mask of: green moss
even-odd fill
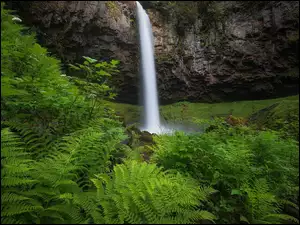
[[[140,117],[142,108],[139,106],[128,104],[118,103],[110,102],[106,102],[107,105],[115,110],[117,114],[118,115],[123,118],[125,124],[129,124],[138,123],[140,122]]]
[[[291,102],[293,101],[282,101],[274,104],[257,112],[250,117],[250,122],[251,122],[260,128],[267,128],[281,132],[283,137],[290,137],[299,140],[299,101]]]
[[[167,54],[159,54],[156,58],[156,62],[159,63],[172,63],[173,59],[173,57],[171,55]]]
[[[289,34],[287,37],[289,42],[294,42],[299,41],[299,29],[297,32]]]
[[[219,117],[226,117],[231,114],[233,116],[238,117],[242,117],[246,118],[258,111],[279,102],[294,107],[298,106],[299,102],[299,95],[295,95],[297,96],[293,96],[282,98],[264,100],[244,101],[235,102],[217,103],[200,103],[180,102],[164,106],[160,106],[160,111],[161,115],[165,120],[170,121],[188,121],[192,122],[193,118],[204,119],[209,119],[216,116]],[[124,116],[125,123],[139,122],[140,120],[141,107],[133,105],[127,104],[114,103],[110,102],[110,106],[114,108],[118,112]]]
[[[265,100],[243,101],[236,102],[216,103],[211,104],[209,103],[187,103],[189,102],[170,104],[172,105],[161,106],[162,114],[165,118],[169,120],[168,115],[171,116],[171,120],[176,119],[189,120],[193,117],[201,119],[208,119],[214,116],[225,117],[231,114],[238,117],[247,117],[259,110],[269,106],[277,102],[285,101],[289,104],[298,104],[299,100],[299,95],[285,98],[271,99]],[[185,110],[183,105],[186,105]]]
[[[119,15],[120,17],[121,12],[120,9],[115,1],[107,1],[106,4],[107,7],[111,16],[116,19]]]
[[[278,77],[282,77],[287,78],[287,77],[294,78],[299,78],[299,69],[300,68],[296,67],[294,68],[293,68],[289,70],[286,72],[278,74]]]
[[[176,21],[176,29],[179,36],[184,36],[185,30],[193,25],[198,18],[200,18],[203,20],[202,33],[209,30],[213,27],[216,27],[217,22],[223,22],[226,15],[225,8],[220,4],[216,2],[212,1],[178,1],[152,1],[152,5],[155,9],[159,11],[164,18],[169,20]]]

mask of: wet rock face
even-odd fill
[[[138,76],[137,78],[138,58],[137,39],[134,19],[135,15],[135,2],[126,1],[122,2],[86,1],[32,1],[30,2],[11,2],[11,8],[18,10],[18,13],[27,26],[35,26],[38,37],[41,44],[48,47],[49,51],[58,56],[64,63],[68,63],[82,60],[82,56],[87,56],[102,60],[117,59],[121,61],[121,75],[115,79],[120,91],[120,101],[124,101],[137,98]]]
[[[171,101],[185,99],[195,101],[203,100],[212,101],[259,99],[288,95],[298,93],[299,68],[299,56],[298,49],[299,37],[298,33],[299,19],[298,2],[270,2],[261,7],[250,9],[242,8],[241,2],[223,2],[223,7],[230,12],[223,24],[217,24],[204,34],[201,30],[203,23],[199,18],[191,28],[186,28],[184,37],[180,37],[170,22],[165,22],[154,9],[149,12],[152,22],[154,31],[160,94],[162,99]]]
[[[198,101],[216,101],[256,99],[289,95],[298,93],[299,68],[299,54],[298,50],[299,40],[299,2],[285,1],[270,1],[259,7],[251,7],[245,8],[242,1],[219,2],[229,13],[223,23],[216,24],[207,31],[203,32],[204,23],[200,15],[194,24],[185,28],[183,35],[178,33],[176,17],[166,21],[150,1],[145,3],[153,28],[160,103],[168,103],[181,100]],[[139,61],[138,42],[135,17],[135,3],[128,1],[111,2],[87,1],[54,1],[50,2],[34,2],[12,3],[11,7],[17,9],[24,22],[28,25],[37,27],[40,42],[67,63],[80,60],[83,55],[99,59],[118,59],[122,62],[120,74],[116,82],[120,90],[118,100],[123,102],[132,103],[138,103],[138,75]]]

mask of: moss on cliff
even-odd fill
[[[292,78],[299,78],[299,69],[300,68],[296,67],[294,68],[293,68],[285,72],[278,74],[279,77]]]
[[[152,1],[152,7],[161,13],[164,18],[174,21],[177,31],[179,35],[183,36],[185,32],[189,27],[193,26],[197,19],[199,18],[203,20],[202,27],[202,32],[208,31],[212,27],[217,27],[217,23],[223,22],[226,15],[226,11],[224,7],[220,4],[216,2],[212,1],[168,1]]]
[[[299,29],[298,31],[291,33],[287,35],[288,41],[291,43],[298,42],[299,40]]]
[[[160,54],[156,56],[156,61],[158,64],[165,63],[173,63],[173,56],[167,53],[163,54]]]
[[[121,15],[121,11],[119,7],[115,1],[107,1],[106,4],[107,7],[111,16],[114,18],[116,18],[120,16]]]

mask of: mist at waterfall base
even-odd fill
[[[140,68],[141,74],[141,91],[143,110],[142,126],[139,128],[143,131],[147,131],[151,133],[162,134],[170,134],[177,130],[181,130],[187,132],[191,132],[200,131],[198,127],[193,126],[185,124],[171,124],[161,123],[161,120],[159,112],[159,107],[157,87],[155,66],[154,53],[154,45],[152,27],[150,20],[146,12],[138,1],[136,1],[137,11],[137,16],[139,35],[141,64]]]

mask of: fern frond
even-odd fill
[[[44,222],[45,220],[49,220],[53,222],[55,221],[53,220],[58,220],[57,223],[61,223],[66,222],[66,219],[62,216],[60,212],[57,212],[50,210],[45,209],[44,211],[40,213],[40,218],[42,218]]]
[[[240,216],[240,221],[242,222],[246,222],[247,224],[251,224],[250,223],[246,217],[241,215]]]
[[[288,218],[294,221],[292,217],[286,216],[282,214],[279,214],[280,210],[280,206],[274,195],[269,191],[268,183],[267,183],[266,179],[259,179],[254,181],[254,183],[252,187],[247,187],[244,189],[247,193],[249,202],[248,208],[249,212],[251,212],[253,220],[256,222],[260,221],[260,222],[264,221],[266,223],[276,223],[280,222],[279,220],[284,218],[288,219]]]
[[[272,219],[270,220],[275,219],[277,219],[273,222],[277,222],[278,220],[287,221],[285,222],[290,221],[297,223],[298,224],[299,224],[299,220],[296,218],[292,216],[284,214],[269,214],[262,218],[264,220]]]
[[[294,208],[299,211],[299,206],[292,202],[287,200],[277,200],[279,204],[292,206]]]
[[[97,201],[103,209],[105,223],[156,223],[160,222],[189,223],[201,219],[205,219],[214,220],[215,218],[212,214],[206,211],[197,211],[196,209],[212,190],[211,188],[198,188],[196,183],[190,179],[184,178],[179,173],[175,174],[164,172],[154,164],[140,163],[133,161],[128,161],[122,165],[118,165],[114,167],[114,172],[111,178],[104,174],[95,176],[99,179],[91,179],[98,190]]]
[[[4,216],[12,216],[21,214],[27,212],[34,212],[38,211],[43,210],[43,207],[41,206],[31,206],[27,204],[21,203],[17,204],[19,205],[5,205],[7,206],[3,207],[3,211],[1,211],[1,217]]]
[[[1,193],[1,203],[4,204],[14,203],[23,201],[28,200],[30,200],[30,198],[20,195],[16,194],[12,192],[7,192],[9,193]]]
[[[11,128],[15,130],[19,133],[27,148],[38,158],[42,157],[44,154],[49,153],[55,143],[55,139],[53,135],[49,132],[45,131],[41,134],[28,124],[25,124],[21,122],[17,121],[9,120],[11,121],[4,121],[3,123]]]
[[[1,217],[1,224],[25,224],[25,222],[19,220],[9,217]]]
[[[62,205],[58,205],[52,206],[47,208],[47,211],[54,211],[64,215],[65,216],[66,216],[71,220],[70,223],[82,223],[80,222],[84,221],[84,217],[82,216],[80,212],[80,208],[78,206],[64,205],[60,204]]]
[[[216,218],[216,216],[211,213],[207,211],[202,210],[200,211],[196,211],[193,216],[193,219],[194,221],[199,220],[205,220],[214,221]]]

